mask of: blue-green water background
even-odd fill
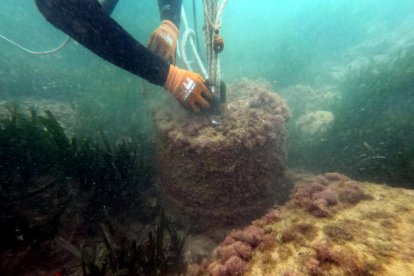
[[[414,85],[413,42],[414,2],[409,0],[385,1],[372,0],[268,1],[230,0],[223,14],[221,33],[225,39],[225,50],[221,55],[222,77],[229,84],[242,77],[267,79],[274,90],[285,96],[292,111],[292,118],[288,125],[289,166],[317,171],[334,170],[350,174],[355,177],[406,186],[414,183],[414,124]],[[163,93],[156,87],[102,60],[78,44],[71,42],[63,51],[47,56],[30,55],[0,39],[0,100],[13,100],[28,97],[40,99],[55,99],[73,104],[79,114],[78,132],[93,134],[98,125],[111,133],[111,137],[140,134],[151,136],[151,106]],[[43,50],[55,47],[65,39],[65,35],[47,22],[37,9],[33,1],[11,1],[1,0],[0,5],[0,33],[33,50]],[[159,15],[156,1],[120,0],[113,14],[114,18],[139,41],[145,45],[151,32],[159,25]],[[315,110],[328,110],[334,114],[335,122],[326,134],[309,142],[298,132],[295,122],[300,116]],[[183,0],[191,24],[193,20],[191,1]],[[202,39],[201,1],[197,1],[199,31]],[[293,89],[298,85],[309,89]]]

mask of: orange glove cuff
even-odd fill
[[[175,67],[174,65],[170,65],[168,74],[167,79],[164,85],[164,86],[166,89],[174,94],[174,91],[178,90],[176,89],[175,89],[179,84],[178,80],[182,78],[176,76],[180,73],[179,72]]]
[[[168,20],[162,20],[159,28],[166,33],[163,37],[169,44],[175,48],[176,47],[177,41],[179,34],[179,30],[177,27],[172,21]]]
[[[151,34],[150,41],[148,47],[151,51],[165,59],[165,60],[171,64],[175,64],[176,54],[177,38],[178,40],[179,31],[176,25],[172,21],[168,20],[163,20],[158,28]]]
[[[202,78],[199,74],[193,72],[180,69],[172,65],[170,65],[168,76],[164,86],[177,100],[187,108],[199,113],[200,109],[205,109],[209,107],[209,101],[212,97],[212,95],[208,88],[205,84]]]

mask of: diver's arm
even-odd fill
[[[161,21],[164,20],[168,20],[172,21],[179,29],[180,21],[182,3],[182,0],[158,0],[158,4],[159,8]]]
[[[139,43],[107,14],[97,0],[35,0],[39,9],[49,22],[66,33],[74,39],[104,59],[116,65],[153,83],[161,86],[165,84],[169,70],[169,64],[160,57],[156,55]]]

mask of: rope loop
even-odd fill
[[[65,47],[66,47],[69,42],[70,42],[71,39],[68,35],[65,39],[60,45],[55,48],[49,50],[43,51],[34,51],[27,48],[23,46],[9,38],[1,34],[0,33],[0,38],[1,38],[11,44],[22,50],[27,53],[35,55],[46,55],[55,53],[61,50]]]

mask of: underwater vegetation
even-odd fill
[[[0,118],[0,218],[1,225],[0,248],[16,248],[30,244],[39,244],[43,241],[52,239],[62,226],[78,214],[82,216],[82,225],[93,233],[99,222],[104,220],[106,216],[120,213],[132,206],[142,209],[135,220],[144,220],[154,216],[154,210],[145,210],[143,192],[153,189],[151,154],[152,146],[143,139],[127,141],[123,141],[118,144],[110,143],[102,130],[99,139],[68,137],[53,114],[47,110],[44,114],[39,114],[32,109],[30,115],[18,112],[16,107],[10,107],[9,113]]]
[[[328,132],[324,135],[324,139],[314,143],[306,149],[306,153],[302,152],[301,158],[302,166],[317,171],[337,171],[345,173],[353,178],[400,185],[411,186],[414,180],[414,126],[414,66],[414,47],[409,47],[395,52],[394,56],[380,59],[372,59],[357,69],[350,69],[338,86],[340,98],[329,108],[334,116]],[[299,153],[295,151],[295,156],[299,158]]]
[[[0,152],[1,158],[0,177],[2,188],[2,196],[11,199],[15,199],[14,193],[25,191],[32,188],[31,183],[38,177],[47,175],[62,180],[72,178],[78,180],[80,191],[87,191],[92,190],[97,193],[119,196],[126,187],[136,190],[148,188],[151,177],[151,168],[145,159],[150,153],[151,149],[150,145],[145,147],[126,141],[116,145],[110,144],[102,130],[100,132],[101,139],[94,140],[87,138],[70,138],[65,135],[64,131],[51,112],[46,111],[46,116],[39,115],[32,109],[30,117],[19,113],[15,108],[10,110],[10,115],[0,119]],[[18,197],[26,197],[21,193]]]
[[[174,273],[183,270],[182,253],[185,237],[178,232],[157,205],[147,207],[145,197],[151,196],[153,181],[152,164],[149,157],[152,149],[151,144],[139,144],[135,141],[123,141],[118,144],[110,143],[102,130],[99,139],[94,140],[84,138],[68,137],[50,110],[40,115],[33,108],[29,114],[19,112],[17,107],[9,107],[9,113],[0,119],[0,220],[1,224],[0,247],[0,273],[10,274],[54,270],[65,272],[74,271],[83,275],[162,275]],[[134,238],[134,231],[128,230],[121,223],[126,221],[130,225],[137,225],[141,234]],[[98,242],[96,237],[100,232],[104,237]],[[116,217],[126,217],[123,221]],[[131,222],[131,209],[134,216]],[[154,226],[146,226],[152,222]]]
[[[336,168],[342,167],[344,172],[355,177],[398,184],[412,184],[414,180],[414,131],[414,123],[412,119],[414,115],[414,46],[400,51],[395,57],[382,62],[372,60],[368,65],[359,72],[350,72],[340,87],[342,97],[335,112],[335,120],[329,136],[329,150],[337,149],[338,154],[335,158],[335,164]]]
[[[81,267],[82,275],[98,276],[101,275],[171,275],[179,273],[184,269],[182,254],[185,237],[179,234],[162,211],[158,221],[152,229],[148,231],[138,239],[133,239],[127,236],[114,234],[113,227],[109,227],[104,224],[100,225],[102,231],[103,241],[98,243],[90,244],[79,249],[61,237],[57,238],[58,243],[78,258]]]

